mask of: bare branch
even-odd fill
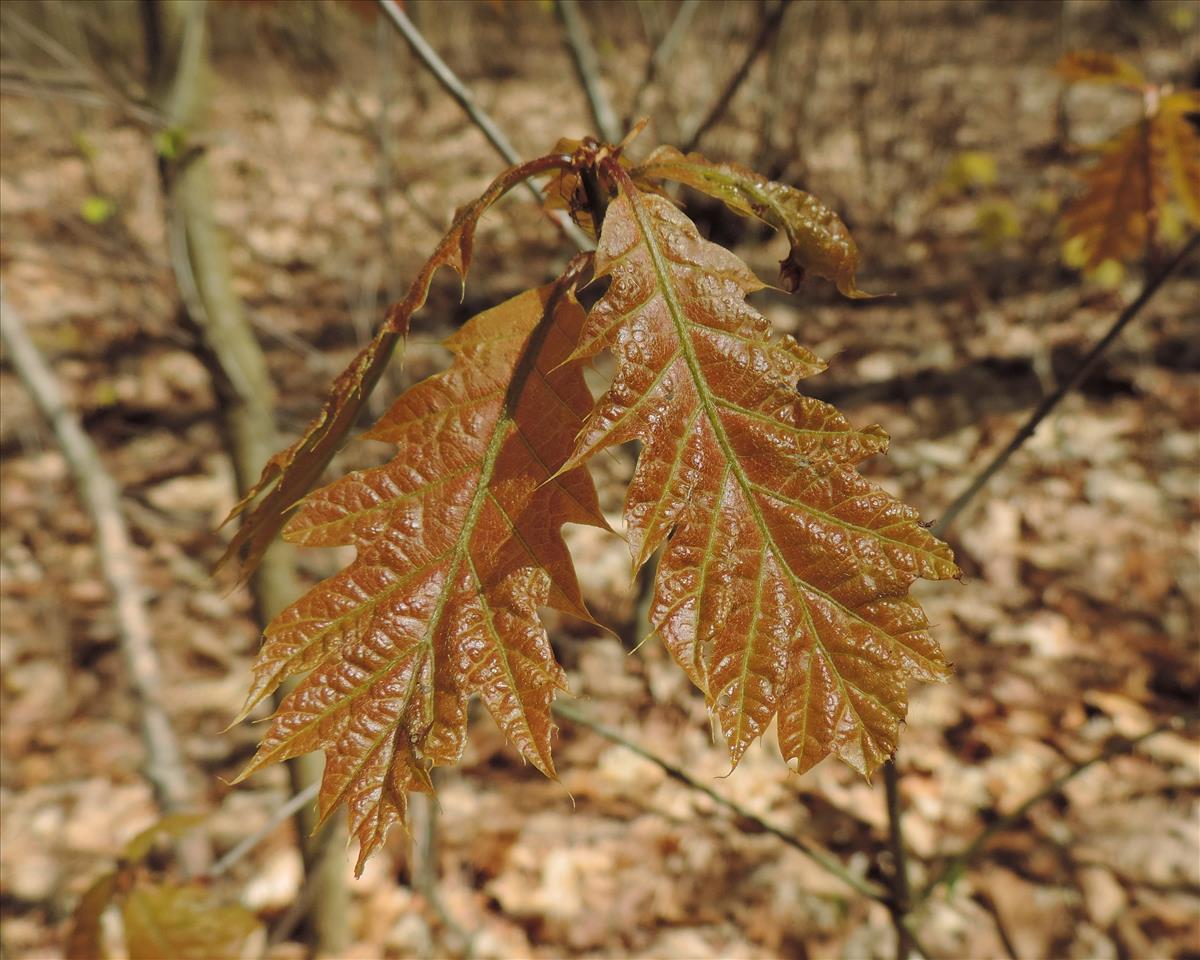
[[[699,0],[683,0],[678,9],[672,23],[647,62],[645,72],[632,101],[630,109],[625,118],[624,127],[629,128],[642,114],[644,100],[674,54],[686,33],[699,6]]]
[[[206,874],[211,880],[222,876],[272,834],[278,826],[315,800],[319,791],[320,780],[312,782],[302,791],[275,810],[267,822],[257,831],[241,841],[214,864]]]
[[[911,896],[907,850],[903,833],[901,800],[899,792],[899,774],[893,757],[884,765],[883,772],[889,828],[888,837],[892,858],[892,874],[890,879],[892,894],[889,907],[897,937],[896,960],[908,960],[913,948],[913,938],[908,925],[911,908]]]
[[[886,904],[889,900],[888,892],[850,871],[827,851],[815,844],[767,821],[740,804],[723,796],[710,786],[696,779],[680,767],[589,718],[573,705],[560,700],[555,702],[553,708],[555,713],[581,726],[655,764],[673,779],[696,791],[703,793],[719,805],[731,811],[741,820],[753,824],[759,831],[771,834],[798,851],[863,896]]]
[[[781,0],[775,6],[764,13],[760,28],[745,57],[707,113],[686,140],[682,148],[684,154],[694,150],[707,132],[719,122],[755,63],[780,25],[784,14],[791,0]]]
[[[1119,315],[1106,333],[1088,353],[1055,392],[1045,397],[1010,441],[979,473],[971,483],[951,504],[931,529],[935,534],[941,537],[993,477],[1034,433],[1040,424],[1074,388],[1086,378],[1111,344],[1148,303],[1165,282],[1187,259],[1200,243],[1200,234],[1195,234],[1163,269],[1146,281],[1141,292]]]
[[[557,11],[563,24],[568,48],[585,92],[597,131],[602,139],[609,143],[616,144],[622,135],[617,117],[601,83],[598,57],[589,37],[587,27],[576,0],[558,0]]]
[[[472,93],[431,46],[395,0],[377,0],[377,4],[417,56],[432,73],[443,87],[458,103],[497,151],[511,165],[519,165],[521,160],[512,144],[487,113],[478,104]],[[565,234],[582,250],[591,250],[595,244],[561,211],[553,211],[552,217]],[[543,203],[543,195],[536,185],[527,180],[524,186],[539,206]]]
[[[67,405],[57,378],[28,334],[19,315],[0,293],[0,335],[9,359],[42,416],[47,420],[68,464],[83,505],[95,528],[97,553],[102,573],[112,596],[121,651],[138,704],[142,740],[146,753],[145,772],[164,811],[175,812],[194,806],[195,799],[188,780],[183,756],[163,703],[161,667],[153,642],[144,591],[138,575],[135,556],[120,501],[119,491],[75,413]]]

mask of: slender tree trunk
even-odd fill
[[[203,149],[196,145],[206,72],[205,6],[202,0],[141,0],[152,89],[169,126],[158,138],[159,168],[166,208],[169,252],[181,297],[183,321],[195,336],[198,349],[211,374],[221,410],[223,428],[240,490],[248,489],[278,445],[274,420],[274,394],[263,353],[234,291],[224,241],[213,219],[213,189]],[[297,816],[311,904],[306,930],[311,947],[322,956],[338,956],[348,943],[348,891],[344,878],[345,827],[334,821],[314,836],[315,810],[309,804]],[[250,580],[257,619],[262,626],[298,595],[294,564],[289,548],[278,543],[268,552]],[[309,754],[289,762],[293,791],[298,793],[320,778],[323,764],[319,754]]]

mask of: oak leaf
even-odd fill
[[[605,526],[590,477],[584,469],[561,470],[592,401],[578,364],[569,362],[584,316],[573,290],[589,259],[580,257],[558,282],[520,295],[477,316],[446,342],[455,358],[450,369],[407,390],[366,436],[398,445],[397,457],[381,468],[355,472],[307,496],[283,533],[287,540],[310,546],[354,545],[358,556],[344,571],[318,585],[268,625],[243,715],[289,676],[312,671],[282,702],[256,755],[242,774],[320,748],[327,756],[319,803],[322,818],[346,800],[352,832],[360,842],[359,870],[406,810],[408,790],[431,791],[429,766],[456,763],[465,745],[468,697],[477,693],[505,735],[534,767],[553,777],[551,702],[566,683],[536,611],[543,605],[589,620],[560,530],[565,522]]]
[[[314,486],[345,439],[395,351],[407,333],[411,318],[424,304],[435,273],[443,266],[451,267],[464,282],[472,259],[475,233],[480,217],[506,192],[532,174],[555,167],[556,157],[544,157],[506,170],[494,180],[480,197],[457,212],[453,223],[414,280],[402,301],[391,306],[378,333],[334,382],[320,411],[294,443],[269,459],[258,480],[229,513],[226,524],[258,500],[237,531],[220,560],[217,567],[241,557],[240,581],[247,579],[285,523],[296,503]]]
[[[632,172],[636,181],[669,180],[681,183],[721,200],[731,209],[744,216],[753,216],[784,232],[790,244],[789,254],[780,264],[781,284],[793,293],[807,274],[812,273],[835,284],[843,295],[852,298],[868,298],[872,295],[857,289],[855,276],[860,263],[860,252],[851,234],[837,214],[812,194],[771,180],[735,163],[715,163],[696,153],[684,154],[674,147],[664,145],[656,150]]]
[[[589,416],[567,467],[579,464],[606,447],[635,440],[643,443],[624,509],[631,550],[639,566],[663,543],[651,611],[652,626],[713,708],[735,764],[776,715],[783,754],[803,772],[832,752],[867,776],[893,753],[906,708],[908,680],[943,680],[950,670],[908,588],[917,578],[942,579],[959,575],[950,550],[919,524],[917,513],[856,473],[856,464],[887,447],[887,435],[877,426],[855,429],[831,405],[797,394],[797,380],[822,370],[825,364],[789,336],[772,340],[767,322],[744,298],[764,286],[735,255],[701,238],[690,220],[663,197],[643,194],[621,171],[612,171],[620,192],[607,211],[596,256],[596,275],[609,278],[608,288],[588,316],[575,357],[589,357],[607,347],[618,360],[614,381]]]
[[[1146,86],[1146,79],[1137,67],[1117,55],[1101,51],[1083,50],[1070,52],[1062,57],[1056,65],[1055,70],[1060,76],[1070,82],[1085,82],[1116,85],[1139,91]]]
[[[1121,265],[1137,259],[1156,245],[1163,208],[1173,196],[1191,222],[1200,225],[1200,139],[1187,117],[1200,106],[1200,91],[1172,91],[1167,88],[1150,86],[1135,68],[1113,55],[1086,52],[1066,55],[1056,70],[1069,81],[1119,85],[1143,94],[1143,116],[1099,146],[1097,160],[1079,174],[1084,189],[1063,213],[1063,226],[1068,244],[1086,269],[1095,269],[1109,259]]]

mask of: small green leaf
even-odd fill
[[[82,202],[80,208],[80,214],[87,223],[94,225],[101,225],[117,213],[117,205],[111,198],[99,195],[91,195]]]
[[[178,128],[168,128],[155,133],[153,140],[156,151],[161,157],[169,161],[177,159],[183,152],[186,145],[186,133]]]

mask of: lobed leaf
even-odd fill
[[[644,443],[624,506],[630,546],[638,565],[663,543],[650,615],[654,628],[693,682],[704,692],[726,738],[734,764],[776,716],[782,753],[803,772],[832,752],[867,776],[894,751],[907,704],[907,680],[942,680],[949,670],[919,605],[906,594],[916,578],[946,579],[959,575],[950,549],[919,525],[917,513],[857,474],[858,462],[887,448],[887,436],[878,426],[855,430],[833,406],[797,394],[797,380],[822,370],[824,364],[790,337],[771,340],[768,322],[744,300],[763,285],[735,255],[701,238],[690,220],[664,198],[643,194],[621,171],[612,171],[620,192],[607,211],[596,256],[596,275],[611,278],[607,290],[588,316],[575,357],[588,357],[608,347],[618,359],[614,380],[588,419],[566,466],[576,466],[606,447],[634,440]]]
[[[456,357],[450,369],[407,390],[367,436],[398,445],[397,457],[384,467],[353,473],[308,496],[285,530],[286,539],[308,546],[354,545],[358,556],[345,571],[319,584],[268,626],[243,715],[290,675],[312,671],[281,704],[258,752],[241,775],[315,749],[326,751],[326,765],[319,801],[322,818],[346,800],[353,834],[360,840],[359,870],[406,810],[408,790],[431,791],[428,767],[457,762],[464,747],[468,697],[477,693],[501,729],[528,761],[553,777],[551,701],[566,683],[536,611],[546,605],[590,621],[559,528],[569,522],[606,526],[585,469],[561,470],[592,401],[577,363],[569,363],[584,318],[573,289],[591,260],[581,256],[558,282],[520,295],[472,319],[446,343]]]
[[[1056,65],[1055,70],[1060,76],[1070,82],[1084,82],[1122,86],[1135,90],[1140,90],[1146,86],[1146,80],[1138,68],[1124,59],[1111,53],[1096,51],[1073,51],[1063,56]]]
[[[859,251],[849,231],[836,213],[810,193],[771,180],[735,163],[715,163],[696,153],[685,155],[669,145],[657,149],[632,172],[636,181],[669,180],[687,185],[722,201],[731,209],[744,216],[753,216],[784,232],[790,244],[789,256],[781,262],[780,279],[785,289],[793,293],[808,272],[834,283],[842,294],[851,298],[867,298],[873,296],[857,289],[855,276],[860,262]]]
[[[561,158],[548,156],[511,168],[496,178],[481,196],[458,212],[451,227],[421,269],[402,301],[390,307],[380,331],[335,380],[322,409],[293,444],[273,456],[266,464],[259,479],[232,510],[225,522],[237,517],[261,496],[238,530],[218,563],[218,569],[240,555],[242,562],[240,581],[246,580],[282,528],[295,504],[313,487],[348,434],[396,348],[406,335],[412,316],[424,305],[434,274],[443,266],[451,267],[464,281],[472,258],[475,232],[480,216],[507,191],[527,177],[557,167]]]

